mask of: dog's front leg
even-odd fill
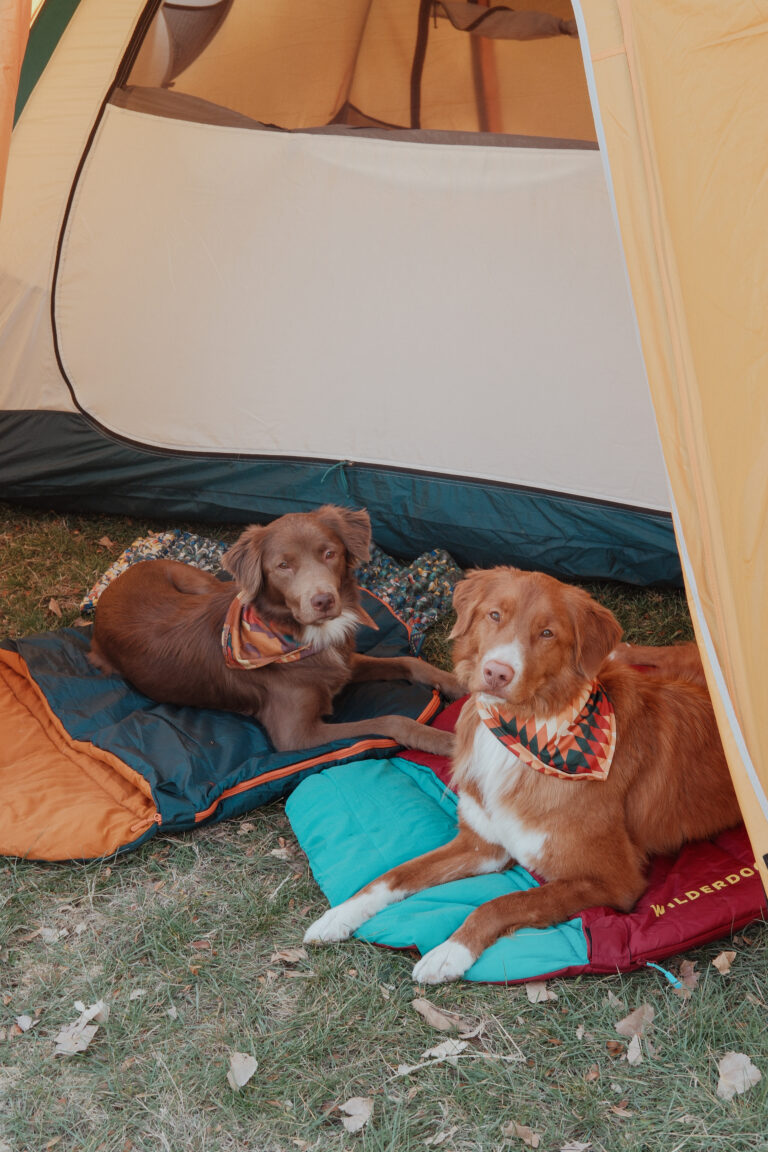
[[[465,690],[452,673],[440,669],[417,657],[374,657],[353,653],[351,660],[351,677],[354,682],[399,679],[435,687],[445,696],[450,699],[455,699],[465,694]]]
[[[505,850],[480,838],[469,828],[461,827],[455,839],[447,844],[394,868],[363,888],[355,895],[329,910],[309,927],[304,938],[305,943],[319,943],[346,940],[367,920],[384,908],[426,888],[457,879],[501,870],[509,863],[509,857]]]
[[[460,978],[489,946],[503,935],[509,935],[523,927],[543,928],[563,922],[589,907],[606,904],[628,910],[642,893],[645,883],[639,871],[628,883],[626,875],[620,889],[607,878],[580,878],[556,880],[531,889],[502,896],[483,904],[470,914],[458,930],[442,944],[427,952],[413,969],[413,981],[423,984],[439,984]]]

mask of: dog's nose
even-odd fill
[[[514,676],[514,670],[511,666],[496,660],[490,660],[483,666],[483,676],[486,686],[491,690],[497,690],[507,686],[512,680]]]
[[[327,613],[334,607],[335,601],[333,594],[328,592],[314,594],[310,601],[312,609],[319,613]]]

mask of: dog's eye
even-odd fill
[[[282,560],[277,566],[278,569],[287,570],[290,566],[288,560]]]
[[[324,560],[332,560],[336,558],[337,554],[336,550],[329,549],[325,551]]]
[[[489,619],[496,623],[500,622],[501,616],[500,612],[496,610],[491,610],[488,614]]]
[[[545,629],[539,634],[543,638],[553,638],[553,632],[549,629]]]

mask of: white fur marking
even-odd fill
[[[338,617],[316,624],[305,625],[301,638],[301,643],[308,644],[318,650],[343,644],[355,631],[359,626],[360,622],[357,616],[352,610],[344,609]]]
[[[366,921],[383,908],[401,899],[404,893],[391,889],[386,882],[377,882],[368,891],[357,895],[328,910],[306,930],[304,943],[319,943],[346,940]]]
[[[516,680],[524,670],[524,655],[522,646],[519,641],[515,639],[507,643],[495,646],[486,652],[482,660],[482,666],[491,661],[498,661],[512,668]]]
[[[455,980],[462,976],[474,962],[474,957],[466,946],[449,938],[448,940],[427,952],[414,967],[411,979],[420,984],[437,984]]]
[[[482,722],[477,725],[469,774],[480,790],[483,803],[476,802],[467,792],[460,795],[459,811],[462,818],[478,835],[488,842],[502,845],[510,855],[526,868],[534,869],[547,840],[547,834],[520,821],[513,811],[513,795],[520,773],[531,771],[490,732]]]

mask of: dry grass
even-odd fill
[[[689,952],[703,976],[692,998],[681,1001],[657,972],[552,982],[557,1001],[530,1005],[524,990],[458,984],[431,991],[430,1000],[485,1022],[485,1030],[455,1067],[443,1062],[398,1079],[395,1071],[443,1039],[412,1010],[411,957],[355,943],[315,950],[292,964],[273,957],[277,950],[299,946],[304,929],[325,905],[299,850],[286,861],[270,855],[281,839],[293,842],[281,803],[237,820],[178,837],[159,837],[128,856],[88,864],[46,865],[0,859],[0,1144],[19,1152],[285,1152],[307,1149],[394,1152],[437,1146],[447,1152],[526,1149],[521,1139],[503,1133],[512,1121],[532,1128],[546,1152],[576,1141],[603,1152],[767,1152],[768,1041],[766,1037],[768,930],[757,924],[729,945],[738,953],[730,975],[720,976],[710,964],[722,943]],[[18,634],[67,623],[77,615],[77,599],[122,547],[149,525],[110,518],[87,520],[5,509],[0,524],[3,631]],[[689,627],[679,593],[637,593],[615,588],[599,590],[638,640],[666,640]],[[110,1003],[111,1015],[82,1056],[53,1057],[53,1036],[76,1017],[74,1001]],[[633,1067],[608,1049],[618,1017],[647,1001],[657,1011],[643,1062]],[[716,1097],[717,1061],[728,1050],[746,1052],[763,1072],[762,1083],[729,1104]],[[374,1098],[374,1116],[359,1135],[347,1135],[334,1105],[357,1095]],[[225,1080],[231,1050],[249,1052],[259,1060],[257,1074],[239,1094]],[[19,1035],[13,1021],[25,1012],[39,1022]],[[47,609],[50,598],[60,599],[61,618]],[[451,1132],[439,1145],[425,1141]],[[97,544],[106,534],[115,548]]]

